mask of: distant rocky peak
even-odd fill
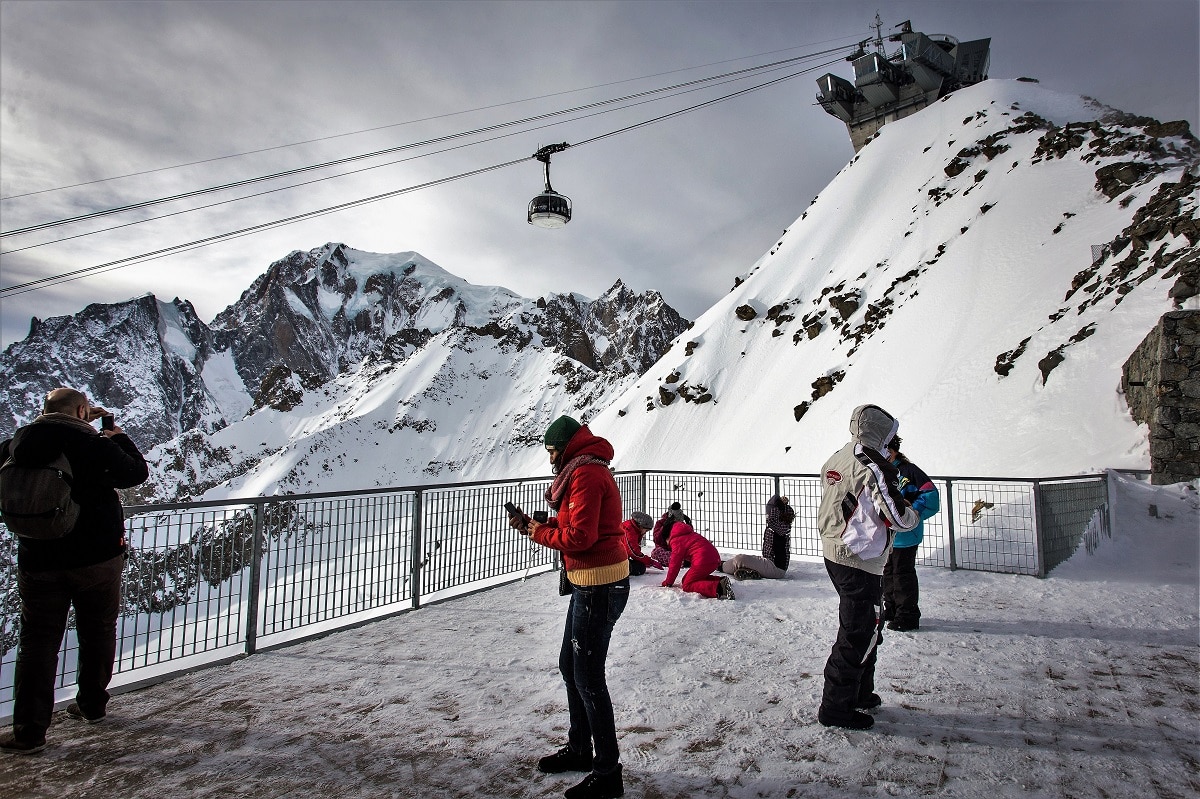
[[[537,307],[544,312],[533,322],[544,343],[594,371],[612,372],[618,376],[642,373],[658,360],[677,336],[689,327],[690,323],[662,301],[661,295],[654,291],[636,294],[619,279],[595,301],[588,301],[575,294],[554,294],[538,300]]]
[[[190,428],[214,430],[228,422],[205,385],[202,373],[215,348],[212,333],[197,316],[191,303],[178,299],[166,303],[148,294],[121,303],[91,304],[75,315],[51,318],[37,323],[25,339],[12,345],[0,357],[0,438],[37,416],[46,392],[63,384],[83,390],[93,402],[116,413],[119,424],[140,444],[148,447],[167,440]],[[226,393],[240,390],[234,385]]]

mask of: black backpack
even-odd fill
[[[10,456],[0,467],[0,521],[21,538],[44,540],[61,538],[71,531],[79,517],[80,507],[71,497],[73,478],[70,462],[62,453],[45,465],[33,466],[19,464]]]

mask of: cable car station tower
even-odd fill
[[[990,38],[961,42],[952,36],[937,34],[929,35],[912,31],[910,22],[901,23],[899,33],[889,36],[887,41],[900,43],[899,50],[887,56],[881,31],[882,22],[877,13],[875,21],[874,52],[867,52],[865,48],[872,40],[864,40],[846,60],[853,62],[854,84],[829,72],[817,80],[820,91],[816,99],[826,112],[845,121],[855,152],[859,151],[882,126],[915,113],[956,89],[986,80],[990,63]]]

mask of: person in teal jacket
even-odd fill
[[[895,533],[892,551],[885,565],[883,576],[883,598],[882,619],[887,622],[888,629],[899,631],[918,631],[921,614],[919,607],[919,586],[915,566],[917,551],[923,539],[923,521],[937,513],[940,508],[940,494],[929,477],[900,451],[901,439],[896,435],[888,445],[888,458],[901,474],[899,484],[902,497],[908,501],[921,520],[914,529]]]

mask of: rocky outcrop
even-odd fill
[[[57,386],[70,386],[86,392],[92,402],[114,412],[120,424],[144,450],[193,428],[213,432],[240,417],[249,404],[248,397],[224,403],[205,382],[204,370],[217,351],[212,331],[199,319],[190,303],[179,299],[165,304],[149,294],[123,303],[89,305],[76,315],[33,321],[29,335],[0,354],[0,438],[4,438],[40,413],[46,393]],[[233,385],[225,390],[237,394],[242,387]]]
[[[1171,484],[1200,478],[1200,309],[1166,313],[1124,364],[1121,385],[1133,420],[1150,428],[1151,479],[1154,484]]]

